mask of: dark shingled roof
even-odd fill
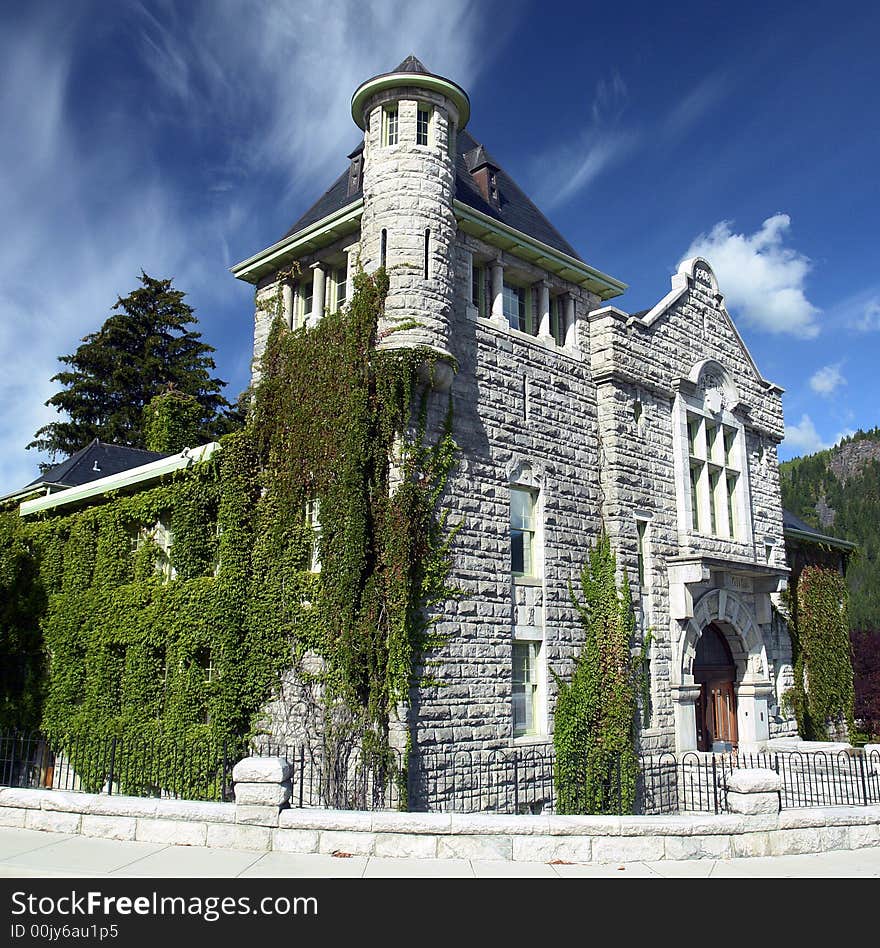
[[[75,487],[114,474],[144,465],[171,455],[102,442],[97,439],[60,464],[49,468],[27,486],[44,485],[54,485],[60,487]]]
[[[808,535],[807,539],[811,539],[813,542],[840,547],[847,549],[853,548],[857,545],[849,541],[823,534],[789,511],[783,508],[783,525],[784,531],[795,531],[799,533]]]
[[[416,56],[411,54],[389,74],[405,72],[416,73],[431,75],[430,71],[423,64]]]
[[[457,137],[456,198],[465,204],[568,255],[580,260],[580,256],[480,143],[464,130]],[[352,194],[348,193],[349,170],[345,170],[320,199],[307,210],[280,239],[289,237],[362,197],[362,189]],[[499,202],[497,206],[484,199],[469,170],[469,161],[472,169],[477,158],[482,164],[487,162],[498,168],[497,175]],[[359,153],[363,147],[362,142],[349,157]]]

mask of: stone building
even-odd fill
[[[584,261],[523,193],[486,148],[469,133],[470,105],[466,91],[410,57],[391,72],[364,81],[352,98],[352,118],[365,135],[344,172],[278,242],[232,268],[235,276],[256,286],[258,302],[280,294],[289,326],[312,325],[326,310],[345,305],[354,268],[386,266],[390,281],[381,346],[428,346],[455,360],[458,370],[434,381],[438,389],[451,388],[461,462],[442,502],[462,524],[455,540],[453,581],[465,594],[440,617],[439,631],[448,637],[433,671],[443,684],[412,694],[409,722],[417,749],[467,750],[552,744],[555,674],[569,677],[583,637],[568,591],[603,524],[634,590],[641,636],[650,631],[650,703],[642,708],[641,749],[646,753],[749,745],[797,731],[780,700],[792,681],[791,645],[783,623],[773,621],[773,596],[785,587],[787,571],[777,461],[783,426],[780,388],[762,376],[724,305],[724,297],[708,260],[683,261],[666,295],[649,310],[630,315],[610,304],[627,286]],[[269,333],[269,314],[256,308],[254,372]],[[438,424],[447,397],[441,392],[433,421]],[[300,276],[287,277],[295,260]]]

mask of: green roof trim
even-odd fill
[[[436,75],[414,72],[396,72],[371,78],[358,87],[352,98],[351,105],[352,118],[360,129],[365,130],[364,105],[371,96],[398,87],[415,87],[443,95],[454,103],[459,115],[458,130],[464,129],[470,117],[470,102],[467,93],[459,85],[448,79]]]

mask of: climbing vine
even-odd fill
[[[32,521],[4,518],[0,570],[3,587],[26,573],[34,579],[31,598],[20,595],[13,619],[3,613],[4,648],[24,650],[43,639],[34,667],[46,695],[41,708],[28,709],[23,693],[40,694],[40,687],[19,688],[16,708],[3,711],[19,725],[36,719],[54,739],[84,730],[101,735],[222,740],[259,729],[265,704],[277,691],[283,671],[291,666],[317,685],[314,715],[324,739],[341,731],[355,733],[380,755],[387,752],[390,721],[433,642],[426,608],[453,594],[448,587],[450,532],[437,508],[455,457],[450,408],[444,425],[429,440],[427,419],[435,354],[423,349],[382,351],[375,346],[388,281],[382,269],[371,277],[359,272],[348,310],[327,315],[315,327],[290,330],[276,317],[263,357],[247,427],[223,438],[214,456],[149,489],[112,495],[69,513],[66,506]],[[172,448],[177,429],[170,395],[153,407],[158,432]]]
[[[581,571],[581,599],[571,590],[571,598],[584,629],[585,643],[570,682],[557,678],[559,689],[554,724],[556,803],[559,813],[604,813],[633,812],[638,764],[635,743],[639,670],[635,669],[631,649],[635,622],[629,583],[625,575],[620,591],[615,578],[616,562],[608,537],[603,532],[598,539]]]
[[[847,614],[847,588],[845,578],[836,570],[818,566],[807,566],[800,573],[794,595],[787,596],[787,605],[791,615],[789,626],[792,640],[794,664],[794,686],[786,696],[786,702],[796,715],[799,733],[807,740],[828,740],[830,731],[842,735],[851,731],[853,724],[854,691],[851,647]]]

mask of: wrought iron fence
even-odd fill
[[[213,801],[233,800],[232,768],[240,758],[253,754],[284,757],[292,766],[292,807],[520,814],[554,813],[557,807],[553,748],[544,747],[452,752],[428,751],[413,752],[406,763],[397,751],[378,752],[352,740],[335,745],[277,744],[265,737],[252,740],[243,737],[221,743],[204,740],[76,735],[54,740],[40,734],[0,733],[0,786],[33,787]],[[832,753],[664,754],[640,757],[633,802],[617,759],[606,762],[600,771],[575,768],[574,809],[611,814],[632,813],[651,815],[696,812],[719,813],[727,811],[726,780],[737,768],[771,768],[782,778],[781,807],[880,804],[880,752],[844,752]]]
[[[0,785],[151,797],[220,801],[233,800],[232,769],[236,761],[247,754],[247,743],[241,740],[224,742],[171,738],[118,737],[83,733],[56,738],[37,733],[0,732]]]
[[[342,741],[336,744],[279,744],[266,737],[258,737],[252,743],[250,752],[263,756],[280,756],[291,764],[291,806],[297,808],[311,807],[360,810],[407,809],[406,775],[401,754],[392,748],[379,752],[354,741]]]

